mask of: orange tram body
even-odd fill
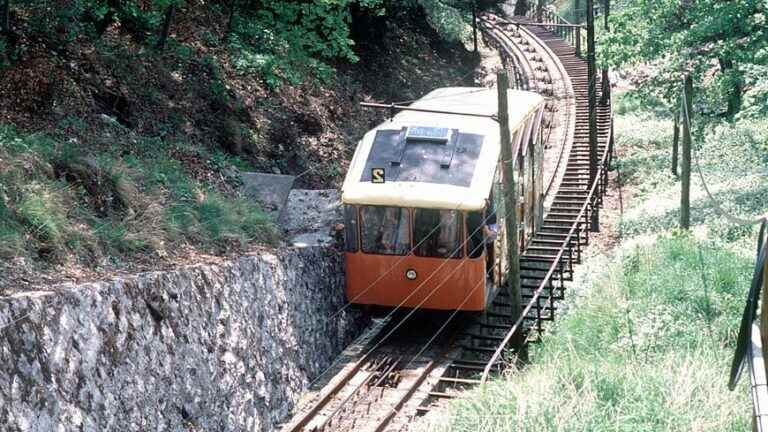
[[[518,194],[516,210],[518,217],[520,250],[535,232],[543,217],[542,161],[543,149],[541,126],[545,100],[536,93],[509,90],[509,116],[516,191],[506,191],[503,186],[499,123],[490,117],[498,113],[497,89],[453,87],[435,90],[412,104],[410,108],[458,113],[465,115],[405,110],[368,132],[358,144],[342,189],[345,223],[346,296],[353,304],[444,310],[484,311],[505,281],[507,240],[504,221],[512,193]]]

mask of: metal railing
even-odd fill
[[[613,140],[613,115],[611,115],[608,139],[598,169],[598,174],[595,179],[575,221],[571,227],[566,237],[545,277],[520,315],[506,335],[493,355],[484,368],[481,382],[486,382],[493,368],[500,364],[500,358],[512,340],[524,331],[523,324],[536,304],[536,314],[537,330],[541,333],[541,313],[542,307],[541,300],[543,292],[548,291],[550,306],[554,301],[554,290],[553,279],[557,271],[560,282],[560,290],[564,289],[563,283],[566,264],[573,272],[572,264],[574,252],[576,252],[578,261],[581,255],[582,231],[588,245],[589,239],[589,227],[592,214],[599,211],[602,201],[602,197],[607,188],[609,163],[611,158],[610,151],[612,147],[610,144]],[[568,258],[564,260],[566,253]]]
[[[513,24],[512,22],[494,17],[494,21],[489,20],[486,16],[480,16],[479,20],[486,30],[484,34],[488,35],[500,46],[508,49],[507,55],[513,57],[522,56],[522,62],[525,62],[526,68],[531,74],[535,74],[535,70],[523,52],[523,48],[518,47],[516,43],[507,36],[508,42],[503,41],[491,30],[498,29],[496,22],[500,21],[505,24]],[[545,191],[543,195],[548,196],[556,182],[565,152],[567,140],[572,139],[573,129],[575,121],[575,111],[572,114],[567,114],[560,150],[555,168]],[[572,112],[573,106],[572,100],[574,93],[570,77],[561,61],[553,61],[562,80],[562,84],[565,95],[563,107],[567,113]],[[527,46],[535,42],[541,51],[553,59],[558,59],[556,55],[549,47],[522,25],[516,28],[517,34],[524,33],[529,37],[525,38]],[[554,119],[548,119],[551,123],[547,130],[546,142],[549,142],[554,125]],[[526,88],[514,87],[520,89],[530,89],[529,79],[525,76],[524,80],[527,84]],[[554,98],[554,80],[549,70],[552,88],[552,95]],[[534,90],[539,90],[538,84],[535,79]],[[550,114],[554,117],[554,111]]]
[[[575,24],[571,23],[555,13],[552,7],[540,8],[531,8],[526,15],[530,19],[536,21],[531,23],[527,23],[527,25],[538,25],[542,26],[554,34],[563,39],[575,48],[577,57],[583,58],[582,51],[582,47],[586,47],[587,43],[586,26],[582,24]]]

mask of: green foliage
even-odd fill
[[[623,115],[640,111],[652,111],[661,117],[669,113],[663,102],[656,98],[643,92],[631,91],[625,92],[612,95],[612,101],[614,105],[614,114]]]
[[[742,92],[762,80],[750,70],[768,64],[768,39],[765,28],[765,3],[759,0],[735,1],[704,0],[682,4],[676,0],[642,0],[635,2],[624,2],[611,17],[611,31],[600,35],[598,43],[598,57],[605,63],[613,67],[633,67],[643,64],[650,64],[653,71],[652,76],[641,89],[664,101],[671,107],[679,98],[682,76],[690,72],[701,88],[695,92],[700,103],[718,115],[725,111],[732,116],[740,109]]]
[[[60,248],[65,240],[69,232],[69,221],[67,220],[66,207],[63,202],[60,189],[64,185],[57,185],[53,188],[51,184],[33,183],[26,187],[17,208],[17,217],[24,225],[29,234],[48,246],[54,248]]]
[[[257,204],[233,194],[227,195],[191,177],[181,162],[169,155],[181,153],[207,161],[212,170],[221,172],[222,178],[234,183],[238,180],[236,167],[249,168],[246,162],[218,151],[197,150],[183,144],[157,138],[138,139],[130,154],[126,154],[119,148],[102,150],[101,154],[88,156],[82,148],[61,145],[47,136],[18,134],[11,126],[0,125],[0,257],[23,256],[31,252],[54,257],[69,253],[107,253],[113,258],[135,254],[165,254],[166,244],[187,243],[205,249],[242,245],[272,243],[279,239],[273,222]],[[94,181],[90,185],[80,182],[81,170],[66,176],[55,171],[83,165],[86,160]]]
[[[222,27],[200,29],[207,46],[217,46],[220,40],[226,40],[231,55],[230,60],[238,73],[259,75],[270,88],[276,88],[285,82],[297,85],[310,77],[327,83],[333,76],[333,62],[357,62],[350,30],[353,18],[349,10],[354,9],[370,16],[391,16],[392,25],[397,25],[397,17],[423,9],[428,22],[447,40],[460,40],[468,35],[469,12],[474,2],[467,0],[317,0],[300,2],[285,0],[265,2],[234,0],[225,4],[193,5],[180,0],[129,1],[97,0],[74,0],[55,6],[41,0],[26,0],[12,3],[14,8],[23,9],[23,13],[34,30],[63,45],[84,37],[98,41],[107,28],[116,23],[136,41],[148,45],[156,45],[166,12],[172,4],[180,11],[185,8],[210,7],[215,15],[229,17]],[[188,46],[174,45],[177,56],[183,60],[190,60],[194,54]],[[490,7],[495,1],[480,1],[480,7]],[[11,58],[0,55],[0,68]],[[0,53],[5,52],[5,40],[0,38]]]
[[[768,65],[759,65],[746,63],[743,67],[745,88],[743,109],[739,114],[738,119],[745,119],[750,118],[759,119],[768,117],[768,78]]]
[[[294,84],[301,82],[308,75],[315,75],[321,80],[328,80],[331,76],[331,68],[324,62],[335,59],[342,59],[355,62],[357,58],[352,49],[353,43],[349,36],[349,7],[353,0],[323,0],[310,2],[296,2],[282,1],[270,2],[257,9],[240,7],[235,17],[230,38],[230,48],[234,55],[233,64],[240,73],[259,73],[270,87],[276,87],[284,80]],[[379,1],[369,0],[360,3],[364,8],[374,8],[379,5]]]
[[[448,40],[455,41],[460,41],[465,40],[469,37],[471,29],[469,25],[471,18],[469,14],[471,11],[471,6],[470,2],[456,2],[450,4],[440,0],[419,0],[418,2],[426,13],[428,22],[441,36]]]
[[[680,184],[671,172],[671,148],[673,124],[671,119],[652,115],[647,110],[633,112],[617,119],[616,146],[627,154],[619,160],[623,183],[632,185],[636,199],[649,199],[646,203],[626,211],[621,221],[622,230],[628,235],[647,234],[674,228],[678,224]],[[768,183],[765,179],[768,162],[768,121],[764,120],[743,120],[733,124],[722,121],[708,124],[706,130],[694,137],[694,155],[699,164],[710,191],[726,211],[744,218],[768,213]],[[730,241],[740,241],[750,236],[756,228],[735,226],[717,211],[703,189],[695,163],[692,174],[691,216],[694,229],[706,228],[714,234]],[[627,96],[621,96],[618,101],[624,101]]]
[[[270,220],[257,206],[242,199],[230,200],[215,192],[209,190],[200,201],[192,201],[180,202],[170,207],[166,215],[166,224],[169,235],[198,242],[219,242],[223,240],[235,240],[244,244],[255,240],[263,242],[276,241],[276,232]]]

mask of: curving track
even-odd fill
[[[357,348],[362,354],[339,373],[282,429],[287,432],[302,431],[339,431],[374,432],[407,430],[413,417],[427,413],[467,388],[479,384],[517,355],[511,348],[512,342],[533,339],[543,331],[543,322],[554,320],[557,307],[555,301],[564,298],[565,282],[572,279],[574,266],[580,262],[582,249],[589,244],[590,221],[597,219],[606,185],[612,149],[612,117],[610,103],[597,107],[599,163],[597,179],[589,183],[588,75],[586,63],[567,42],[541,26],[525,25],[531,21],[524,17],[514,17],[514,23],[488,14],[480,18],[485,39],[499,49],[516,87],[541,93],[548,98],[546,125],[549,166],[544,167],[548,183],[546,204],[547,212],[541,229],[528,243],[520,262],[524,313],[518,320],[511,319],[506,293],[500,293],[487,312],[469,319],[462,314],[392,316],[365,346]]]

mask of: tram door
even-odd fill
[[[526,123],[526,132],[524,136],[524,147],[520,147],[525,151],[526,177],[525,185],[526,205],[526,217],[525,224],[528,235],[532,238],[535,233],[536,211],[537,206],[536,181],[536,159],[534,149],[533,129],[534,123],[534,115]]]
[[[528,214],[527,207],[528,206],[526,193],[527,187],[526,171],[524,153],[525,148],[524,144],[525,132],[525,128],[523,127],[517,130],[515,134],[514,142],[517,143],[518,153],[516,159],[515,175],[516,179],[515,185],[517,190],[517,214],[518,236],[518,250],[523,250],[526,243],[526,218]]]

